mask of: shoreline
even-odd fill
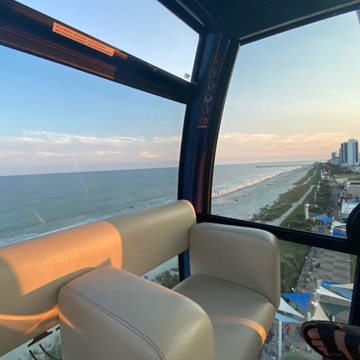
[[[294,183],[306,175],[310,167],[308,165],[300,168],[280,173],[265,180],[256,182],[255,184],[222,194],[212,199],[212,214],[246,220],[250,220],[253,216],[259,212],[261,208],[271,205],[277,201],[279,197],[279,194],[287,192],[294,187]]]
[[[212,190],[212,198],[215,198],[241,190],[246,188],[274,178],[278,176],[302,169],[303,168],[307,165],[303,166],[299,165],[296,168],[288,170],[284,170],[280,172],[268,175],[255,179],[233,186],[227,187],[228,186],[223,187],[219,190],[215,189]]]

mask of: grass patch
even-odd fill
[[[305,217],[305,204],[313,202],[314,198],[314,196],[317,190],[316,187],[314,187],[301,204],[295,208],[293,212],[279,225],[282,227],[286,227],[290,226],[290,227],[308,231],[311,231],[311,229],[313,222],[310,220],[306,220]]]
[[[274,205],[265,207],[261,209],[259,213],[254,217],[253,216],[252,221],[263,221],[267,222],[276,220],[287,211],[289,210],[294,202],[296,202],[308,191],[309,187],[308,185],[299,185],[286,193],[280,195],[279,200]]]
[[[313,187],[311,191],[308,195],[303,203],[303,204],[310,203],[308,204],[314,203],[315,195],[316,191],[317,193],[317,188],[315,187]]]
[[[259,210],[261,211],[250,220],[255,221],[261,221],[268,222],[276,220],[278,218],[289,209],[290,209],[291,205],[292,204],[282,204],[279,202],[269,207],[265,207]]]
[[[314,171],[314,176],[312,178],[309,182],[308,184],[311,185],[317,185],[321,178],[321,172],[320,168],[316,168],[315,173]]]
[[[295,183],[294,182],[295,187],[284,194],[280,194],[278,201],[273,205],[264,207],[260,209],[259,213],[252,218],[251,221],[257,221],[270,222],[276,220],[290,209],[293,203],[298,201],[308,190],[310,185],[316,185],[320,179],[320,170],[319,166],[315,166],[310,169],[306,175]],[[315,187],[305,199],[306,202],[314,202],[314,195],[316,191]]]
[[[310,246],[306,246],[304,245],[287,242],[288,241],[279,240],[280,248],[281,270],[281,292],[292,292],[292,288],[295,288],[306,260],[304,256],[308,256],[310,250]]]
[[[320,177],[320,169],[315,167],[312,167],[305,176],[293,184],[296,185],[301,185],[305,183],[309,184],[313,184],[313,181],[318,181],[318,180]],[[308,179],[312,178],[311,179],[311,180]]]
[[[263,221],[267,222],[276,220],[290,209],[294,203],[300,200],[309,189],[311,185],[316,185],[320,179],[320,167],[313,167],[307,174],[307,175],[295,183],[297,186],[285,193],[280,195],[276,204],[262,208],[258,214],[251,221]],[[299,278],[302,270],[311,247],[285,241],[279,240],[280,246],[281,272],[281,292],[292,292],[291,289],[296,287]],[[307,203],[314,203],[314,196],[318,188],[314,187],[304,200],[288,217],[280,226],[286,226],[289,224],[294,228],[299,228],[307,230],[311,230],[311,221],[305,221],[305,212],[304,205]],[[310,229],[304,229],[304,225]]]

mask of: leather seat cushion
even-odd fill
[[[236,359],[244,360],[257,358],[256,357],[271,327],[276,311],[273,305],[266,297],[251,289],[239,285],[206,275],[196,274],[188,278],[173,289],[179,293],[184,295],[199,304],[209,316],[213,326],[215,342],[215,358],[219,360]]]
[[[170,360],[206,360],[213,359],[214,353],[213,331],[210,320],[201,307],[191,300],[157,284],[121,270],[106,267],[88,273],[70,282],[61,289],[59,294],[60,326],[64,360],[100,360],[126,359],[149,360],[153,359]]]

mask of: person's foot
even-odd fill
[[[321,321],[311,321],[303,324],[301,331],[303,337],[308,344],[316,351],[322,355],[332,359],[336,359],[355,360],[360,359],[360,328],[358,327],[343,324]]]

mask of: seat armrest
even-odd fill
[[[192,227],[190,231],[190,265],[192,274],[202,274],[225,280],[254,290],[265,296],[274,306],[276,310],[279,306],[280,296],[280,257],[279,246],[277,238],[269,232],[257,229],[209,223],[201,223]]]
[[[60,327],[62,343],[63,359],[90,360],[134,359],[139,360],[208,360],[214,358],[214,342],[212,325],[208,316],[200,306],[191,300],[173,291],[124,271],[117,269],[106,267],[88,273],[72,281],[60,289],[58,300],[60,315]]]

